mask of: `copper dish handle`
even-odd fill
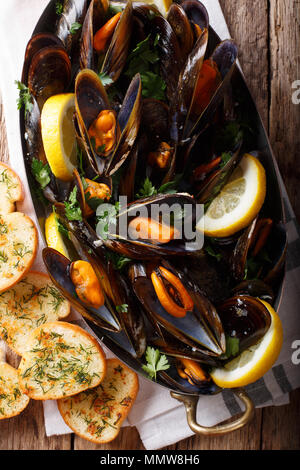
[[[198,396],[185,395],[174,392],[170,392],[171,396],[184,404],[186,409],[187,419],[188,424],[192,431],[199,435],[204,435],[208,436],[217,435],[223,435],[241,428],[247,424],[252,419],[254,412],[254,405],[251,399],[243,389],[233,389],[234,394],[242,401],[245,406],[245,409],[242,415],[230,422],[226,422],[210,427],[201,426],[201,425],[197,423],[196,416],[197,405],[199,398]]]

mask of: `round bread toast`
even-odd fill
[[[10,418],[19,414],[25,409],[29,402],[29,397],[21,391],[19,382],[19,378],[18,371],[14,368],[4,362],[0,362],[0,420],[3,419]]]
[[[70,304],[55,287],[46,273],[35,272],[31,271],[25,275],[18,284],[0,294],[0,335],[15,352],[22,356],[27,349],[29,335],[34,329],[49,321],[53,321],[67,317],[70,312]]]
[[[28,339],[28,347],[21,360],[19,367],[20,384],[22,391],[32,398],[37,400],[58,399],[76,394],[100,384],[106,373],[106,361],[104,353],[96,339],[80,327],[66,322],[54,321],[45,324],[33,330]]]
[[[127,416],[137,396],[139,385],[137,374],[117,359],[107,359],[107,370],[106,375],[100,386],[81,393],[75,396],[58,400],[58,408],[66,424],[78,435],[83,438],[96,443],[101,444],[109,442],[116,438],[121,428],[122,423]]]
[[[4,163],[0,162],[0,214],[7,214],[15,211],[15,203],[23,200],[24,196],[22,184],[20,179],[18,175],[8,166]]]
[[[30,218],[24,214],[19,212],[13,212],[8,214],[0,214],[0,293],[10,288],[22,279],[30,269],[34,261],[36,255],[38,244],[38,236],[36,228],[34,224]]]

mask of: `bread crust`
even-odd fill
[[[3,171],[1,171],[2,168],[8,171],[13,179],[17,181],[16,182],[13,189],[15,194],[14,195],[11,199],[6,197],[6,201],[3,201],[4,203],[1,208],[1,213],[7,214],[15,211],[15,204],[24,200],[24,189],[21,181],[19,177],[15,171],[10,167],[6,164],[2,162],[0,162],[0,175],[2,175]]]
[[[45,341],[49,340],[49,335],[53,334],[60,335],[62,331],[66,334],[73,332],[72,341],[66,340],[64,349],[70,352],[74,356],[75,347],[73,338],[77,338],[81,347],[80,339],[85,339],[88,344],[90,349],[94,349],[94,352],[90,353],[91,356],[84,362],[83,354],[80,355],[80,350],[76,349],[76,355],[77,365],[84,366],[89,370],[85,371],[88,377],[92,377],[91,382],[77,384],[71,372],[69,377],[64,377],[62,382],[65,386],[67,378],[73,382],[73,387],[57,389],[59,384],[58,379],[55,378],[54,386],[45,392],[42,388],[33,387],[29,380],[31,372],[27,373],[29,367],[33,373],[35,364],[34,357],[39,359],[39,354],[29,350],[25,352],[21,360],[19,367],[20,386],[22,391],[35,400],[40,400],[57,399],[75,395],[85,390],[98,386],[105,376],[106,370],[106,357],[100,345],[96,339],[86,331],[77,325],[62,321],[53,321],[40,326],[33,331],[28,339],[29,347],[36,347],[36,339],[46,333]],[[67,360],[67,352],[60,352],[60,356],[65,358],[64,368],[68,368],[69,364]],[[55,374],[55,361],[56,357],[54,357],[51,370],[51,374]],[[44,346],[46,353],[53,351],[53,346],[48,348]],[[45,384],[52,386],[53,382],[50,378]],[[91,363],[96,370],[90,370]],[[42,340],[40,343],[43,346]]]
[[[28,272],[31,268],[36,257],[37,252],[38,248],[38,233],[36,228],[32,220],[26,215],[20,212],[14,212],[4,215],[0,215],[0,223],[1,225],[5,224],[8,228],[10,224],[16,222],[16,218],[20,218],[19,222],[23,222],[22,226],[31,232],[29,237],[31,242],[30,249],[26,254],[31,256],[26,256],[26,264],[22,266],[16,273],[11,276],[6,278],[7,282],[6,283],[2,282],[0,285],[0,293],[5,291],[12,287],[20,281]],[[0,234],[0,246],[4,248],[2,249],[11,251],[12,248],[10,244],[7,243],[7,234],[12,231],[7,228],[8,233]],[[22,238],[20,237],[13,242],[13,246],[23,245]],[[12,263],[12,258],[8,252],[7,257],[8,263]],[[18,263],[21,257],[16,257],[17,263]],[[16,242],[19,238],[20,243]],[[6,236],[6,239],[3,237]]]
[[[123,422],[127,416],[135,400],[138,393],[139,387],[138,377],[136,373],[129,368],[117,358],[107,359],[107,374],[100,387],[93,389],[94,394],[86,397],[84,392],[72,397],[62,399],[57,401],[58,408],[66,424],[79,436],[91,442],[98,444],[104,444],[112,441],[118,436]],[[105,430],[109,429],[108,436],[93,436],[92,431],[89,431],[90,427],[94,426],[93,431],[98,432],[97,424],[101,424],[102,414],[99,419],[99,413],[102,413],[100,404],[105,403],[104,399],[109,394],[110,398],[119,384],[120,386],[115,395],[115,401],[111,400],[106,403],[109,405],[103,408],[109,408],[109,415],[112,414],[110,421],[118,416],[117,424],[108,423]],[[90,423],[84,433],[83,429],[90,420]],[[117,378],[113,382],[114,374],[117,374]],[[70,414],[74,409],[74,415]],[[82,421],[79,420],[82,413]],[[98,399],[99,407],[96,406]],[[128,383],[123,383],[125,379]],[[109,419],[104,416],[105,420]],[[99,411],[95,411],[94,407]],[[130,381],[130,386],[127,385]]]
[[[69,302],[60,293],[53,284],[50,278],[46,273],[35,271],[30,271],[16,285],[2,293],[0,300],[0,335],[7,343],[13,351],[22,356],[27,348],[27,340],[33,329],[47,322],[60,319],[65,318],[69,315],[71,307]],[[37,295],[33,295],[35,291]]]
[[[20,414],[27,406],[30,400],[28,396],[20,393],[19,383],[18,376],[18,371],[14,368],[8,364],[0,362],[0,395],[7,396],[6,398],[0,398],[0,408],[3,412],[0,412],[0,420],[4,419],[11,418]],[[10,406],[7,405],[8,400],[11,401]],[[7,413],[6,412],[8,408],[11,412]],[[15,380],[11,380],[13,376]],[[12,409],[12,404],[14,406]]]

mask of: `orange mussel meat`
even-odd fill
[[[76,292],[79,298],[83,302],[87,305],[94,308],[100,308],[104,303],[104,297],[101,286],[94,270],[92,266],[88,261],[79,260],[72,263],[70,271],[70,276],[73,283],[75,287]]]
[[[117,124],[116,117],[114,112],[110,110],[102,110],[99,114],[94,122],[90,126],[88,131],[89,137],[93,143],[95,149],[97,153],[104,155],[108,155],[112,150],[115,144],[116,140],[116,136]]]
[[[164,309],[171,315],[178,318],[185,317],[188,312],[193,310],[194,306],[193,300],[179,278],[170,271],[161,266],[152,272],[151,279],[154,289],[159,300]]]

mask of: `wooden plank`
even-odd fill
[[[268,0],[240,0],[236,2],[225,0],[219,0],[228,25],[231,36],[237,44],[239,49],[238,57],[249,87],[253,95],[266,128],[268,129]]]
[[[300,104],[293,104],[292,95],[296,90],[291,89],[293,82],[300,79],[300,0],[272,0],[270,4],[270,51],[271,81],[270,86],[271,92],[270,115],[270,137],[273,148],[294,209],[299,221],[300,217],[300,187],[299,183],[300,173],[300,135],[299,131],[300,125]]]
[[[262,450],[300,450],[300,422],[299,418],[300,414],[300,390],[291,392],[291,404],[281,407],[267,408],[263,411],[262,434]]]

